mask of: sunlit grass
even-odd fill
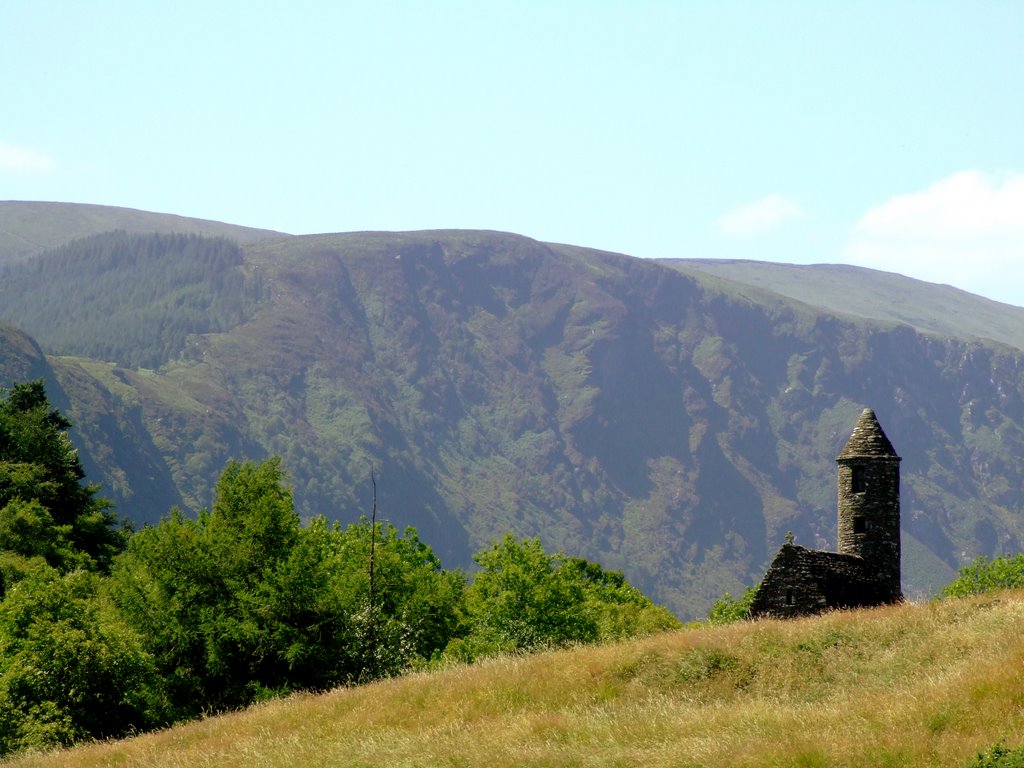
[[[979,751],[1002,739],[1012,746],[1024,741],[1024,593],[837,614],[792,622],[766,621],[675,632],[626,643],[502,659],[317,695],[306,694],[130,740],[14,759],[12,766],[484,766],[961,766]]]

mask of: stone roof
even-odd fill
[[[866,407],[862,412],[847,443],[838,456],[836,460],[857,457],[888,457],[899,458],[889,440],[882,429],[872,409]]]
[[[863,565],[863,558],[853,555],[807,548],[796,544],[787,544],[782,546],[788,549],[789,558],[782,558],[803,566],[809,567],[821,572],[840,570],[844,567],[858,569]]]
[[[788,542],[782,546],[756,591],[750,607],[750,616],[784,616],[807,615],[825,610],[875,606],[886,602],[878,581],[860,556],[809,549]],[[796,601],[788,604],[785,595],[788,590],[795,593]]]

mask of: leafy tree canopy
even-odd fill
[[[157,663],[178,717],[240,706],[257,699],[297,689],[317,689],[396,673],[443,650],[456,625],[464,582],[462,574],[443,571],[434,553],[410,530],[401,535],[390,525],[372,526],[365,520],[344,529],[319,517],[303,528],[293,507],[278,458],[264,462],[229,463],[218,483],[212,507],[193,520],[176,511],[159,524],[136,533],[113,570],[111,591],[127,622],[143,636]],[[368,572],[371,535],[375,544],[376,576],[375,598],[371,601]]]
[[[654,605],[620,575],[584,559],[546,553],[538,539],[518,540],[510,534],[473,556],[482,569],[476,574],[466,594],[466,614],[468,631],[449,648],[449,654],[471,658],[488,654],[618,638],[678,626],[678,621],[665,609]]]
[[[99,597],[100,581],[98,575],[79,570],[66,575],[38,562],[30,574],[9,590],[0,607],[0,755],[14,750],[65,745],[81,739],[119,736],[131,730],[156,725],[162,720],[153,661],[143,649],[141,641]]]

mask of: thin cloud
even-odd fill
[[[1019,304],[1024,300],[1019,287],[1024,283],[1024,175],[1014,172],[987,174],[977,171],[962,171],[937,182],[922,191],[895,197],[868,210],[855,225],[844,253],[844,261],[862,266],[896,272],[933,282],[949,284],[1002,301]]]
[[[48,156],[32,149],[18,146],[0,141],[0,171],[37,172],[51,170],[54,166],[53,160]]]
[[[975,171],[964,171],[937,182],[922,192],[896,197],[869,210],[858,223],[855,229],[856,234],[880,237],[905,237],[943,239],[951,237],[971,237],[1024,232],[1024,174],[1010,173],[994,176]]]
[[[801,218],[805,215],[803,209],[796,201],[777,194],[772,194],[753,203],[739,207],[720,216],[716,221],[716,225],[720,232],[726,235],[736,237],[750,237],[766,233],[789,221]]]

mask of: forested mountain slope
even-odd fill
[[[71,354],[112,361],[133,368],[155,368],[186,353],[188,335],[228,330],[250,316],[263,296],[261,275],[245,268],[241,245],[232,240],[188,234],[136,234],[118,230],[75,240],[25,262],[0,267],[0,321],[15,321],[53,354]]]
[[[370,467],[377,472],[380,515],[400,527],[413,524],[449,566],[468,562],[468,553],[506,532],[540,536],[546,544],[623,570],[632,582],[682,616],[703,614],[713,598],[756,581],[789,529],[805,546],[835,546],[835,458],[863,406],[873,406],[903,461],[904,578],[906,592],[919,595],[948,580],[957,566],[976,555],[1018,550],[1024,533],[1019,480],[1024,460],[1024,390],[1019,349],[832,312],[703,272],[684,273],[659,263],[499,233],[448,232],[368,233],[270,238],[243,244],[241,271],[260,278],[259,300],[217,330],[191,333],[180,353],[151,369],[89,358],[83,348],[49,360],[69,403],[89,472],[133,519],[155,520],[177,502],[194,509],[209,503],[212,484],[228,459],[282,455],[301,512],[351,520],[370,510]],[[0,364],[17,352],[1,341]],[[96,334],[116,336],[118,328],[97,326]]]

